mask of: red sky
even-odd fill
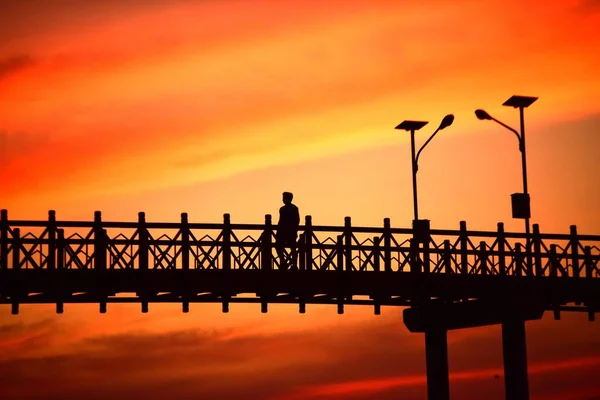
[[[600,119],[599,41],[600,9],[597,1],[564,0],[551,1],[373,1],[227,1],[105,0],[101,2],[3,0],[0,10],[0,208],[8,209],[10,218],[42,219],[53,208],[60,219],[91,219],[94,210],[102,210],[106,219],[133,220],[143,210],[151,221],[177,221],[181,212],[189,212],[191,221],[218,222],[227,211],[235,222],[259,222],[279,208],[281,191],[292,190],[302,215],[311,214],[315,224],[341,224],[348,214],[356,225],[379,225],[389,216],[394,226],[409,227],[412,215],[409,136],[392,128],[406,118],[431,121],[416,137],[422,144],[447,112],[456,116],[454,125],[440,133],[421,155],[419,173],[419,213],[437,228],[456,228],[462,219],[475,229],[492,229],[502,220],[510,230],[522,230],[522,223],[511,219],[509,194],[521,191],[520,156],[515,136],[498,125],[476,120],[472,110],[482,107],[502,121],[518,128],[517,111],[500,106],[513,93],[541,97],[526,113],[529,180],[533,220],[545,232],[566,232],[573,223],[584,233],[600,233],[598,154]],[[352,307],[341,317],[333,307],[313,307],[303,316],[291,307],[273,305],[265,316],[255,306],[236,306],[224,316],[217,305],[198,305],[186,316],[175,306],[154,306],[146,316],[133,306],[113,306],[107,315],[98,315],[96,306],[68,306],[60,317],[49,307],[23,307],[19,317],[0,312],[0,392],[11,398],[123,398],[140,397],[296,399],[353,399],[424,398],[424,338],[407,333],[399,310],[386,310],[376,318],[370,310]],[[527,323],[532,399],[592,399],[599,395],[600,348],[598,323],[588,323],[583,315]],[[500,341],[497,327],[450,333],[451,394],[457,398],[503,398]]]

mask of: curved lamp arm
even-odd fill
[[[419,170],[418,169],[418,161],[420,154],[423,150],[440,130],[442,130],[446,128],[452,124],[454,120],[454,116],[451,114],[449,114],[444,117],[439,126],[436,130],[429,138],[421,147],[417,153],[414,161],[415,163],[415,171]]]
[[[438,128],[429,138],[421,147],[417,153],[415,158],[416,168],[418,171],[418,161],[420,154],[422,151],[426,146],[440,130],[440,128]]]
[[[478,109],[474,111],[476,116],[479,120],[492,120],[507,129],[514,133],[516,135],[519,142],[519,148],[522,153],[523,151],[523,143],[521,135],[514,129],[511,127],[498,120],[493,117],[488,113],[482,109]]]
[[[491,119],[500,125],[513,132],[516,136],[519,142],[519,150],[522,151],[523,151],[522,144],[522,139],[520,135],[516,130],[509,126],[498,120],[493,117],[491,117]]]

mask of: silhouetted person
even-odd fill
[[[293,194],[289,192],[284,192],[282,198],[284,204],[279,211],[279,220],[277,225],[276,240],[276,249],[279,257],[281,269],[287,269],[288,265],[288,261],[285,256],[284,247],[290,247],[290,254],[291,264],[295,266],[297,253],[296,248],[296,242],[300,217],[298,207],[292,204]]]

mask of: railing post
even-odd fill
[[[584,265],[586,277],[587,281],[593,279],[593,269],[594,269],[592,261],[591,248],[590,246],[585,246],[583,250],[584,250]],[[587,298],[585,302],[588,307],[588,319],[591,323],[595,321],[595,311],[593,306],[590,306],[589,300]]]
[[[450,240],[446,239],[445,241],[444,239],[444,251],[443,258],[444,268],[444,272],[447,274],[452,273],[451,258],[451,245]]]
[[[430,237],[429,239],[423,242],[423,260],[422,264],[423,266],[422,271],[426,273],[430,273]]]
[[[17,270],[21,269],[20,256],[21,245],[20,240],[21,236],[20,235],[20,229],[18,228],[14,228],[13,231],[13,243],[12,250],[13,260],[13,264],[12,268],[16,270]]]
[[[305,234],[304,232],[299,235],[298,243],[299,249],[299,254],[298,269],[304,271],[306,267],[306,239]]]
[[[0,212],[0,270],[8,270],[8,213],[6,209],[2,209]]]
[[[57,262],[57,269],[61,270],[65,268],[65,244],[64,229],[58,229],[57,232],[58,237],[57,238],[57,256],[56,254]]]
[[[353,270],[352,247],[351,249],[352,243],[352,236],[351,217],[347,216],[344,220],[344,244],[345,270],[349,272]]]
[[[16,270],[20,269],[20,228],[14,228],[12,237],[13,241],[12,250],[12,254],[13,258],[12,263],[12,269]],[[16,316],[19,312],[19,308],[18,293],[10,293],[11,301],[11,314]],[[3,217],[6,217],[6,210],[3,210]],[[5,218],[5,222],[7,223],[7,218]],[[6,255],[7,258],[7,252]]]
[[[391,235],[392,237],[391,228],[391,223],[390,218],[384,218],[384,231],[383,235],[384,245],[384,269],[387,273],[392,271],[391,260]]]
[[[305,215],[305,233],[306,255],[306,271],[311,271],[312,269],[313,257],[312,238],[313,240],[312,221],[312,217],[309,215]]]
[[[379,272],[380,272],[380,259],[381,255],[380,251],[380,237],[376,236],[374,237],[373,238],[373,250],[372,254],[373,260],[373,265],[374,271]]]
[[[223,270],[230,270],[232,265],[231,263],[232,259],[231,242],[231,225],[230,214],[226,213],[223,215],[222,248],[222,260]]]
[[[269,214],[265,214],[265,229],[262,234],[261,247],[261,268],[263,271],[272,270],[272,216]],[[282,251],[281,255],[279,269],[288,269],[288,261],[286,255],[285,249],[281,249]],[[292,250],[291,248],[288,255],[292,255]]]
[[[339,235],[337,236],[336,249],[337,261],[336,266],[337,271],[341,272],[344,271],[344,235]]]
[[[409,241],[410,253],[410,261],[409,265],[410,269],[410,272],[417,273],[422,272],[422,265],[419,252],[420,248],[420,241],[422,233],[420,230],[421,226],[419,223],[419,220],[414,220],[412,230],[412,237]]]
[[[48,270],[54,270],[56,267],[56,218],[54,210],[50,210],[48,214],[48,225],[47,229],[48,233],[48,244],[47,267]]]
[[[421,264],[419,254],[419,242],[414,238],[409,239],[410,255],[411,262],[410,263],[410,272],[415,273],[421,272]]]
[[[181,213],[181,233],[182,241],[181,250],[181,254],[182,270],[189,270],[190,252],[190,234],[188,217],[188,213]]]
[[[497,239],[498,253],[499,273],[502,277],[506,275],[506,271],[505,248],[505,236],[504,225],[501,221],[497,225]]]
[[[480,270],[482,275],[487,275],[489,271],[488,268],[488,258],[487,245],[485,241],[480,241],[479,251],[480,265]]]
[[[586,279],[592,279],[593,275],[593,269],[594,271],[591,253],[591,247],[589,246],[585,246],[584,249],[584,259],[585,267]]]
[[[139,244],[138,251],[139,257],[138,261],[140,270],[148,270],[149,266],[149,237],[146,225],[145,212],[138,212],[138,230]]]
[[[94,228],[93,226],[94,234],[94,266],[96,270],[106,270],[107,266],[107,259],[106,255],[107,251],[106,235],[102,226],[101,211],[95,211],[94,216]]]
[[[468,274],[468,252],[467,254],[468,248],[468,238],[466,221],[460,221],[460,234],[459,232],[460,247],[461,263],[460,261],[461,268],[461,272],[464,276]]]
[[[522,244],[520,243],[516,243],[515,246],[515,252],[513,261],[515,270],[515,274],[516,276],[520,276],[522,275],[523,267],[523,261]]]
[[[550,271],[549,273],[550,277],[557,277],[557,264],[558,262],[557,257],[556,244],[551,244],[550,247],[549,261],[550,265]]]
[[[576,278],[580,277],[579,256],[579,243],[576,225],[570,225],[570,232],[571,238],[570,242],[571,252],[571,257],[573,273],[573,277]]]
[[[533,227],[533,232],[532,236],[534,252],[535,276],[540,277],[544,274],[542,263],[541,250],[541,239],[540,232],[538,224],[533,224],[532,229]]]

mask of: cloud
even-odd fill
[[[13,132],[0,130],[0,167],[7,163],[12,159],[24,156],[45,144],[49,142],[49,136],[44,134],[37,134],[26,132]]]
[[[33,57],[26,55],[17,55],[11,57],[0,60],[0,80],[1,80],[12,74],[24,69],[28,68],[32,66],[36,63]]]
[[[86,398],[126,398],[143,393],[149,398],[160,398],[168,395],[173,398],[239,398],[260,399],[273,398],[289,391],[298,385],[311,385],[392,374],[415,373],[423,366],[422,356],[411,345],[413,338],[400,332],[400,326],[373,324],[364,328],[352,327],[333,334],[321,330],[270,335],[231,336],[227,331],[182,331],[160,334],[145,334],[139,333],[94,337],[82,341],[63,354],[41,357],[17,358],[0,362],[0,386],[5,394],[26,399],[51,398],[76,399],[85,393]],[[404,336],[408,338],[406,346],[391,346]],[[380,343],[375,349],[367,337]],[[38,387],[45,387],[44,393],[39,392]],[[99,379],[105,383],[100,388]]]
[[[54,344],[61,339],[60,334],[62,330],[55,320],[45,319],[27,323],[19,322],[8,324],[0,325],[0,360],[5,360],[32,355],[38,354],[47,347]]]
[[[600,0],[582,0],[579,4],[577,8],[579,12],[586,13],[592,13],[592,14],[600,11]]]
[[[423,336],[408,334],[399,320],[392,320],[339,325],[327,329],[267,334],[249,334],[228,330],[184,330],[162,333],[133,332],[115,335],[94,336],[78,341],[57,355],[15,355],[0,362],[0,390],[10,398],[33,399],[62,398],[67,400],[85,397],[90,399],[165,398],[191,399],[196,398],[293,400],[302,399],[348,398],[352,399],[423,398],[425,394]],[[452,352],[450,360],[451,384],[454,395],[482,394],[491,399],[502,398],[502,367],[496,330],[478,329],[451,342]],[[538,339],[540,331],[549,327],[540,325],[530,330],[530,343],[534,343],[534,352],[530,366],[531,380],[534,394],[568,393],[579,387],[590,391],[594,388],[587,377],[600,371],[600,357],[586,347],[569,347],[575,351],[541,361],[535,356],[540,350],[552,354],[557,346],[565,346],[565,342],[545,342]],[[11,325],[0,329],[1,332],[25,332],[33,327]],[[597,346],[597,341],[584,339],[588,346]],[[479,361],[486,356],[493,361],[483,365]],[[586,337],[592,337],[594,329],[587,329]],[[564,321],[562,325],[578,326]]]

